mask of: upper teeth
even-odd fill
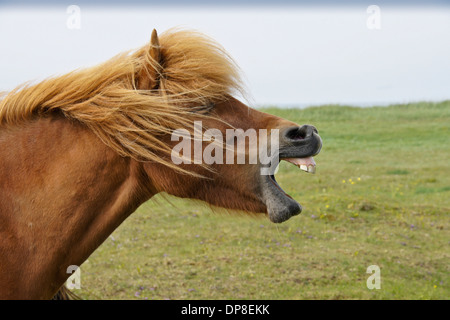
[[[316,171],[316,169],[314,165],[300,165],[299,168],[304,171],[311,173],[313,173],[313,175]]]

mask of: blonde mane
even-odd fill
[[[171,148],[161,140],[161,136],[166,135],[179,128],[192,128],[192,123],[207,112],[210,105],[216,102],[225,100],[237,91],[242,92],[241,82],[237,66],[223,48],[210,38],[196,32],[190,31],[171,30],[164,33],[159,37],[161,54],[161,61],[155,61],[149,53],[150,43],[134,52],[122,53],[97,66],[72,72],[64,75],[47,79],[35,85],[23,85],[6,94],[0,103],[0,124],[16,124],[59,112],[66,117],[80,122],[88,127],[106,144],[122,156],[130,157],[140,161],[152,161],[166,165],[180,171],[185,171],[162,157],[161,153],[170,157]],[[156,70],[158,75],[158,87],[151,90],[142,90],[137,88],[138,75],[151,69]]]

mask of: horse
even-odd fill
[[[273,223],[280,223],[301,212],[302,206],[279,187],[273,173],[261,174],[262,163],[203,163],[184,161],[176,165],[172,158],[174,146],[180,141],[172,137],[175,130],[183,129],[193,132],[193,125],[200,120],[204,128],[213,128],[224,134],[228,129],[268,129],[278,142],[275,165],[282,159],[302,167],[315,165],[313,158],[321,149],[322,141],[313,125],[301,125],[251,108],[235,97],[243,88],[239,67],[221,45],[201,32],[175,29],[159,34],[153,29],[149,43],[133,51],[122,53],[99,65],[48,78],[38,83],[28,83],[0,96],[0,299],[46,299],[68,296],[64,285],[68,277],[67,267],[81,265],[123,221],[143,203],[160,192],[182,198],[199,200],[214,207],[267,216]],[[201,140],[200,147],[204,150],[210,144]]]

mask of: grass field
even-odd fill
[[[324,143],[322,151],[315,159],[318,166],[316,175],[308,174],[288,163],[282,162],[276,178],[280,185],[303,206],[303,213],[280,225],[270,223],[267,219],[214,213],[194,202],[170,197],[171,204],[159,197],[141,206],[81,267],[81,289],[75,292],[85,299],[450,299],[450,224],[450,101],[440,103],[421,103],[386,107],[358,108],[339,106],[322,106],[302,110],[269,108],[264,111],[304,124],[313,124],[318,128]],[[379,265],[381,274],[381,289],[368,290],[366,283],[369,276],[366,271],[370,265]]]

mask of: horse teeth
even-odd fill
[[[299,168],[304,171],[307,171],[308,173],[308,167],[305,165],[300,165]]]
[[[314,174],[316,171],[316,170],[315,166],[311,165],[309,165],[307,169],[307,172]]]

